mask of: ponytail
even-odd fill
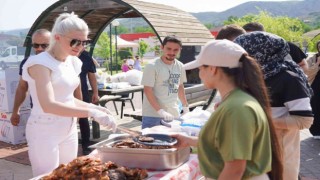
[[[267,117],[270,130],[271,137],[272,155],[272,171],[268,173],[270,180],[282,180],[283,170],[282,157],[281,148],[278,141],[272,119],[270,101],[268,95],[267,88],[265,82],[263,78],[263,74],[259,65],[255,59],[245,54],[240,58],[240,68],[222,68],[225,73],[229,76],[234,78],[235,84],[241,89],[256,98],[262,107],[265,112]],[[254,83],[257,86],[253,86]]]
[[[74,14],[74,12],[70,13],[63,13],[59,15],[56,19],[52,29],[51,34],[50,42],[48,50],[52,48],[56,42],[55,37],[56,34],[60,34],[65,35],[70,32],[76,31],[80,31],[84,32],[88,35],[90,30],[88,26],[84,20],[78,17],[78,15]]]

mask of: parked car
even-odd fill
[[[13,46],[9,46],[4,50],[2,54],[0,54],[0,66],[3,70],[4,69],[10,66],[18,66],[20,64],[24,57],[25,51],[25,47]]]

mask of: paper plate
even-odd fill
[[[172,137],[168,135],[162,134],[147,134],[142,136],[149,137],[155,138],[153,142],[147,142],[141,141],[140,142],[139,137],[134,138],[135,141],[141,144],[142,144],[150,146],[172,146],[176,144],[178,142],[177,139]]]

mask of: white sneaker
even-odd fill
[[[313,136],[314,139],[320,140],[320,135],[316,135],[318,136]]]

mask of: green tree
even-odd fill
[[[117,26],[117,35],[122,34],[128,33],[129,31],[129,30],[126,26],[119,24],[121,25]],[[112,26],[111,32],[114,36],[115,34],[115,28],[116,27]]]
[[[139,42],[138,57],[139,55],[142,59],[144,57],[144,53],[145,54],[148,52],[149,48],[149,46],[145,41],[141,40]]]
[[[135,27],[134,30],[135,33],[149,32],[154,33],[153,29],[150,27],[145,27],[137,26],[139,27]]]
[[[208,30],[212,29],[214,26],[212,23],[205,23],[204,25],[206,26]]]
[[[109,36],[107,32],[102,32],[95,46],[93,54],[95,58],[96,57],[102,58],[106,60],[104,64],[106,70],[109,70],[109,61],[106,61],[110,59],[110,40]],[[112,53],[113,65],[115,61],[115,51],[116,49],[114,44],[115,40],[115,38],[113,35],[112,40],[113,41],[112,48]],[[119,55],[118,58],[119,60]]]
[[[122,48],[118,50],[118,54],[120,59],[121,60],[125,59],[131,56],[132,58],[133,56],[132,48],[128,47],[129,48]]]
[[[224,22],[225,25],[230,24],[234,23],[233,22],[238,20],[239,18],[235,16],[229,16],[227,20],[225,21]]]
[[[258,22],[264,25],[264,27],[266,31],[277,35],[283,38],[288,41],[294,42],[300,45],[300,47],[302,46],[303,42],[305,42],[309,43],[310,41],[311,40],[302,36],[305,31],[304,27],[307,27],[302,21],[296,18],[290,18],[286,16],[279,16],[275,17],[271,16],[268,12],[264,11],[259,11],[261,12],[257,15],[250,14],[242,17],[243,18],[237,18],[233,17],[224,22],[224,24],[236,24],[240,26],[242,26],[247,23],[250,22]]]
[[[110,39],[107,33],[108,32],[102,32],[95,46],[93,54],[95,57],[99,57],[105,59],[109,59],[110,55]]]
[[[159,56],[160,54],[160,45],[156,45],[152,48],[150,48],[150,51],[154,51],[156,56]]]
[[[308,51],[311,52],[318,52],[316,45],[319,40],[320,42],[320,35],[319,35],[315,37],[314,37],[310,43],[309,43],[308,47]]]

